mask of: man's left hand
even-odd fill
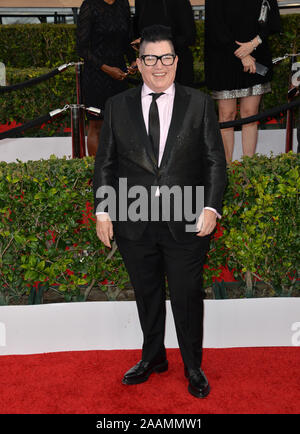
[[[199,231],[196,235],[202,237],[211,234],[214,229],[216,226],[216,222],[217,216],[215,212],[207,209],[204,209],[201,214],[198,221],[197,228]]]

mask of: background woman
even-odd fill
[[[139,39],[141,32],[144,28],[154,24],[160,24],[171,28],[176,54],[179,56],[176,75],[176,81],[183,85],[193,86],[193,57],[189,47],[195,44],[196,30],[192,8],[189,0],[135,0],[134,32],[135,38]]]
[[[132,33],[130,17],[130,10],[128,0],[84,0],[81,6],[78,22],[77,31],[77,46],[79,56],[84,59],[83,88],[84,102],[86,106],[92,106],[103,109],[106,101],[109,97],[127,89],[128,86],[126,82],[127,70],[124,56],[126,55],[127,59],[131,64],[131,66],[135,66],[135,54],[130,45],[132,38]],[[96,155],[102,122],[98,117],[91,114],[86,114],[89,121],[87,143],[89,155]],[[136,72],[129,66],[128,73]]]
[[[207,0],[205,6],[205,75],[207,86],[212,92],[212,97],[218,100],[219,121],[224,122],[234,120],[237,112],[237,98],[240,98],[240,116],[243,118],[257,114],[262,95],[271,91],[270,83],[272,76],[272,58],[268,43],[268,35],[280,31],[280,19],[277,0],[268,0],[268,9],[267,20],[265,24],[258,23],[263,0]],[[257,141],[257,122],[242,126],[242,143],[244,155],[252,156],[255,152]],[[232,160],[234,145],[234,128],[221,129],[227,163]],[[260,75],[256,62],[268,68],[266,75]]]

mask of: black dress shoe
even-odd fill
[[[149,376],[154,372],[159,373],[166,371],[168,368],[168,362],[166,359],[158,363],[156,362],[148,362],[141,360],[133,367],[128,371],[125,374],[122,381],[123,384],[130,385],[139,384],[148,380]]]
[[[188,391],[194,396],[198,398],[202,398],[206,397],[209,393],[210,391],[210,387],[207,379],[204,373],[200,368],[196,369],[190,369],[185,366],[184,373],[185,371],[185,375],[189,380]]]

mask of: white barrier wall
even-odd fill
[[[14,162],[17,158],[22,161],[45,159],[49,158],[51,154],[53,154],[61,158],[64,156],[72,156],[72,150],[71,137],[47,137],[45,138],[29,138],[5,139],[0,141],[0,160],[8,162]],[[280,130],[263,130],[259,131],[259,138],[256,153],[263,154],[269,155],[271,150],[276,155],[285,152],[285,130]],[[233,160],[239,160],[242,155],[241,132],[235,132],[235,147],[233,156]],[[294,131],[294,144],[293,149],[295,153],[297,150],[296,128]]]
[[[0,355],[17,354],[28,354],[63,351],[126,349],[140,349],[142,344],[142,338],[135,301],[120,302],[99,302],[63,303],[29,306],[0,306]],[[300,346],[300,298],[264,298],[256,299],[205,300],[204,341],[204,348],[255,347],[282,346]],[[178,348],[177,340],[173,318],[169,301],[167,301],[166,342],[166,348]]]

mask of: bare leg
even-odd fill
[[[219,122],[224,122],[231,121],[235,120],[236,116],[237,108],[236,110],[237,103],[236,99],[232,99],[218,100],[219,118]],[[226,159],[227,163],[230,163],[232,160],[233,151],[234,147],[234,128],[225,128],[221,130],[224,147]]]
[[[251,157],[255,154],[256,149],[258,134],[257,121],[252,123],[243,125],[242,130],[242,138],[243,154]],[[240,110],[241,118],[252,116],[257,114],[259,109],[259,105],[261,100],[261,95],[254,96],[244,97],[240,99]]]
[[[100,133],[103,122],[103,120],[91,120],[89,121],[88,132],[87,141],[88,155],[91,156],[95,156],[97,152],[99,141]]]

